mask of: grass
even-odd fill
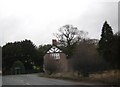
[[[90,74],[89,77],[84,77],[80,75],[78,76],[77,72],[73,72],[59,73],[54,73],[50,75],[46,74],[41,74],[43,75],[39,74],[40,77],[44,77],[58,79],[70,80],[75,81],[82,81],[95,82],[99,82],[107,84],[118,85],[120,85],[120,70],[109,70],[111,71],[97,72],[99,73]]]
[[[81,78],[79,78],[76,76],[75,76],[73,72],[68,72],[64,73],[54,73],[50,75],[46,74],[41,74],[43,75],[39,74],[40,77],[44,77],[51,78],[60,79],[69,80],[78,81],[78,79],[81,80]]]
[[[120,85],[120,70],[111,70],[109,71],[105,71],[100,73],[92,74],[91,77],[88,78],[92,81],[98,81],[110,84],[119,85]]]

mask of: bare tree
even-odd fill
[[[66,25],[62,26],[58,31],[60,32],[55,34],[55,35],[58,39],[60,43],[61,45],[62,43],[62,45],[67,47],[68,45],[68,47],[76,43],[77,42],[78,42],[84,38],[85,38],[85,37],[87,34],[87,32],[82,31],[78,30],[78,28],[71,25]]]
[[[59,29],[59,33],[56,33],[55,36],[57,37],[60,44],[61,45],[65,47],[66,47],[65,49],[65,53],[68,55],[68,59],[72,54],[72,52],[76,44],[77,43],[84,39],[86,37],[87,33],[87,32],[82,31],[78,30],[78,28],[71,25],[65,25]]]

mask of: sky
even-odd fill
[[[51,44],[52,39],[56,39],[56,38],[53,34],[53,33],[57,33],[59,28],[67,24],[73,25],[74,26],[81,30],[88,32],[88,33],[87,37],[91,38],[100,39],[101,30],[104,22],[108,20],[108,24],[112,27],[114,33],[118,31],[118,0],[0,0],[0,46],[2,46],[9,42],[19,41],[27,39],[31,40],[34,44],[38,46],[42,44]]]

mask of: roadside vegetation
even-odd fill
[[[95,83],[93,82],[97,83],[101,83],[111,85],[120,85],[120,70],[108,70],[106,71],[105,71],[93,73],[90,74],[89,77],[85,77],[80,74],[78,76],[78,72],[73,72],[59,73],[54,73],[50,75],[48,74],[38,74],[38,76],[48,78],[60,79],[73,81],[77,81],[80,82],[78,81],[82,82],[80,81],[85,82],[91,82]]]
[[[113,32],[111,26],[105,21],[102,28],[101,36],[100,40],[96,39],[92,39],[87,37],[88,32],[81,30],[80,30],[76,27],[72,25],[65,25],[61,27],[58,31],[60,32],[58,33],[54,33],[54,34],[58,39],[59,46],[62,51],[66,54],[68,62],[68,72],[63,73],[59,72],[57,72],[56,68],[56,64],[50,62],[47,68],[46,68],[49,73],[45,72],[45,74],[40,74],[39,76],[47,77],[52,78],[66,79],[70,80],[79,81],[83,80],[90,81],[98,81],[107,83],[112,84],[120,84],[120,46],[119,48],[120,42],[120,32],[114,33]],[[28,40],[22,40],[24,41],[19,41],[11,43],[10,42],[3,46],[2,49],[2,63],[3,75],[10,74],[15,74],[14,69],[18,69],[18,67],[23,67],[20,69],[23,69],[24,73],[44,72],[43,66],[44,56],[46,52],[51,46],[50,44],[44,45],[39,45],[39,47],[35,46],[32,41]]]
[[[105,83],[110,84],[114,84],[119,85],[120,83],[120,51],[119,47],[120,41],[120,33],[118,32],[115,34],[114,34],[110,25],[109,25],[106,20],[102,28],[101,36],[100,40],[95,39],[91,39],[87,37],[86,38],[87,32],[83,31],[79,31],[76,27],[74,27],[71,25],[66,25],[62,27],[59,29],[59,33],[55,34],[59,41],[59,43],[64,52],[69,56],[67,56],[68,60],[69,72],[63,73],[54,73],[58,70],[52,68],[52,73],[51,74],[47,73],[41,76],[49,77],[50,78],[67,79],[67,80],[80,81],[86,80],[87,81],[96,81]],[[52,63],[49,65],[55,66],[57,66],[56,65]]]

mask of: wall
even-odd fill
[[[50,54],[46,54],[44,57],[44,65],[46,72],[47,70],[48,67],[52,72],[56,73],[60,72],[64,72],[68,71],[68,62],[66,58],[66,55],[64,53],[60,53],[60,59],[56,60],[53,58],[52,57]],[[46,69],[46,67],[47,67],[47,68]]]

